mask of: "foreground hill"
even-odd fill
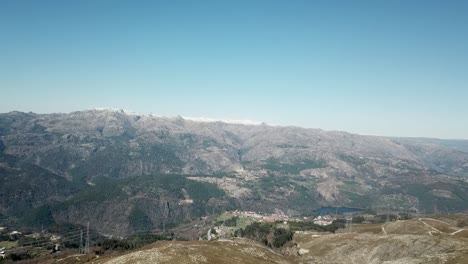
[[[379,224],[356,224],[353,231],[343,230],[338,234],[310,232],[297,232],[292,241],[281,250],[284,257],[262,246],[247,240],[241,239],[208,242],[204,241],[184,242],[159,242],[141,250],[108,260],[103,260],[103,263],[113,264],[120,263],[240,263],[289,263],[293,264],[348,263],[384,263],[427,264],[448,263],[459,264],[468,263],[468,230],[454,225],[445,221],[445,215],[438,218],[423,218]]]
[[[241,263],[250,264],[265,263],[286,264],[291,263],[287,258],[267,248],[247,239],[233,239],[235,240],[212,241],[213,242],[203,241],[182,242],[178,241],[164,242],[159,242],[147,247],[147,249],[141,250],[108,260],[104,260],[99,263],[114,264],[149,263],[219,263],[234,264]]]
[[[358,224],[353,226],[352,230],[344,230],[336,234],[321,234],[304,232],[295,234],[293,242],[295,246],[284,251],[288,254],[293,256],[297,252],[303,252],[296,260],[300,263],[400,263],[410,264],[423,263],[427,264],[446,263],[460,264],[468,262],[468,230],[466,225],[459,227],[466,219],[466,215],[441,215],[424,218],[419,218],[379,224]]]
[[[387,236],[368,234],[354,234],[346,234],[328,235],[317,237],[302,235],[295,241],[301,241],[300,245],[303,253],[299,255],[283,256],[267,248],[249,241],[236,239],[232,240],[209,242],[198,241],[188,242],[159,242],[144,249],[109,259],[102,259],[99,263],[113,264],[148,263],[255,263],[309,264],[332,263],[338,264],[355,263],[418,264],[422,263],[429,264],[448,263],[459,264],[468,263],[467,241],[457,240],[446,237],[439,237],[408,235],[391,235]]]
[[[104,234],[124,236],[139,230],[160,229],[173,226],[196,217],[235,208],[265,212],[283,212],[289,215],[311,214],[313,210],[325,205],[337,205],[388,210],[460,211],[468,209],[468,164],[467,141],[451,141],[424,139],[392,138],[356,135],[343,132],[265,125],[246,125],[217,122],[198,122],[182,119],[130,114],[123,111],[91,110],[64,114],[41,114],[13,112],[0,115],[0,219],[11,223],[45,225],[57,223],[70,223],[84,226],[89,221],[92,228]]]
[[[244,238],[230,237],[223,239],[208,241],[160,241],[130,250],[118,244],[119,240],[112,242],[95,245],[89,254],[79,253],[77,249],[68,249],[55,254],[46,253],[38,254],[36,258],[26,260],[25,263],[63,263],[67,264],[84,263],[116,264],[137,263],[268,263],[295,264],[319,264],[323,263],[344,264],[348,263],[391,264],[437,264],[441,263],[454,264],[463,264],[468,263],[468,214],[441,214],[383,223],[365,223],[349,225],[345,228],[339,229],[334,233],[310,230],[296,231],[293,236],[280,246],[267,247],[261,240],[255,241]],[[287,229],[292,230],[295,225],[292,221],[287,224],[277,223]],[[263,232],[259,228],[256,232]],[[28,251],[33,252],[34,248]]]

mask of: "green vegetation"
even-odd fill
[[[263,223],[255,222],[242,229],[238,229],[235,233],[236,237],[237,236],[248,238],[262,243],[270,247],[278,248],[282,246],[293,238],[293,232],[284,228],[278,228],[275,223]]]
[[[153,226],[153,224],[151,220],[142,210],[137,207],[134,207],[131,211],[128,217],[129,225],[129,226],[133,231],[146,230],[151,230]]]
[[[363,208],[367,208],[371,206],[373,201],[372,199],[369,199],[370,194],[366,193],[367,194],[361,194],[356,192],[345,190],[341,188],[340,189],[340,194],[345,197],[345,198],[351,200],[348,202],[348,206]]]
[[[78,193],[71,199],[67,202],[64,203],[64,206],[68,206],[70,204],[77,204],[93,202],[100,202],[114,200],[118,200],[126,198],[128,196],[122,191],[122,187],[129,181],[127,179],[123,180],[106,177],[97,177],[93,179],[92,186],[88,186],[82,191]]]
[[[249,217],[233,215],[232,213],[225,213],[220,215],[216,218],[216,225],[220,225],[224,222],[225,223],[225,227],[229,227],[229,231],[231,229],[233,234],[237,229],[244,228],[249,225],[256,221],[253,218]],[[234,218],[235,220],[235,226],[231,224],[234,224]],[[229,226],[226,225],[229,224]]]
[[[174,195],[178,198],[183,198],[182,191],[182,187],[186,190],[190,197],[190,199],[207,202],[211,198],[217,198],[225,195],[224,191],[220,189],[214,184],[187,179],[187,177],[183,175],[155,175],[153,176],[145,176],[133,178],[131,180],[131,184],[134,189],[149,191],[153,191],[167,193]]]
[[[112,250],[127,250],[136,249],[148,244],[155,243],[153,242],[164,240],[172,240],[175,236],[172,234],[165,234],[157,235],[146,233],[148,234],[138,234],[122,240],[114,239],[108,239],[98,242],[96,246],[101,247],[101,250],[96,251],[97,254],[103,254],[103,251]]]
[[[323,232],[331,232],[333,233],[340,228],[344,228],[345,226],[346,221],[343,219],[339,219],[334,221],[331,224],[327,226],[323,226],[315,224],[312,222],[289,222],[291,232],[292,231],[304,231],[313,230]]]
[[[83,207],[87,207],[89,203],[95,203],[99,205],[106,202],[110,202],[118,204],[124,204],[132,209],[127,217],[129,227],[131,231],[148,230],[162,226],[162,220],[158,219],[154,219],[154,214],[147,214],[151,205],[148,200],[132,199],[128,199],[131,197],[144,197],[162,201],[166,200],[171,201],[183,199],[188,195],[189,199],[193,200],[193,203],[185,205],[184,212],[171,215],[165,223],[167,228],[172,227],[184,221],[186,216],[195,217],[203,216],[209,213],[220,213],[225,210],[231,210],[235,200],[226,197],[224,191],[218,188],[215,184],[188,179],[186,175],[164,175],[158,174],[138,177],[118,179],[104,176],[94,177],[89,184],[85,184],[83,189],[65,201],[56,203],[50,206],[51,212],[71,210],[79,210]],[[47,226],[47,214],[40,214],[44,220],[39,221],[33,220],[28,220],[39,223],[37,227],[41,227],[41,223]],[[170,204],[170,208],[176,210],[182,210],[180,205],[174,204]]]
[[[36,238],[30,237],[22,237],[20,238],[19,238],[17,242],[18,246],[25,246],[32,245],[37,242],[41,240]]]
[[[95,152],[85,161],[78,163],[74,169],[68,171],[68,173],[74,176],[75,181],[82,181],[99,175],[108,176],[114,178],[119,178],[128,173],[127,170],[126,165],[129,161],[129,154],[131,151],[129,144],[124,140],[118,137],[114,137],[111,139],[103,140],[98,143],[106,146],[101,148],[100,148]],[[167,144],[148,144],[145,142],[140,142],[141,149],[136,157],[146,163],[146,162],[160,166],[160,164],[164,164],[165,168],[170,168],[175,170],[183,165],[183,163],[175,154],[175,147]]]
[[[77,190],[71,183],[64,178],[50,172],[37,166],[23,162],[17,158],[0,152],[0,163],[5,164],[13,169],[4,170],[0,168],[0,178],[4,179],[1,183],[0,187],[1,191],[0,207],[4,208],[1,212],[10,217],[8,220],[30,218],[31,212],[34,208],[46,203],[51,194],[54,194],[54,198],[58,199],[66,197]],[[2,216],[2,222],[6,220],[6,216]]]
[[[23,221],[27,226],[34,227],[47,227],[51,226],[55,224],[55,221],[52,215],[52,212],[50,207],[46,205],[38,207],[39,208],[32,209],[30,214],[26,215],[23,217]]]
[[[398,218],[398,216],[393,214],[384,214],[382,215],[376,215],[374,218],[374,222],[380,223],[384,223],[388,221],[396,221]]]
[[[16,261],[27,260],[32,259],[36,257],[36,255],[31,253],[32,252],[18,252],[16,253],[8,254],[6,258],[4,259],[0,259],[0,263],[10,263],[10,261]]]
[[[365,220],[366,219],[362,216],[357,215],[359,216],[354,216],[352,219],[352,223],[356,223],[359,224],[364,222]]]
[[[270,158],[266,160],[265,159],[265,163],[263,167],[264,168],[271,171],[274,171],[286,174],[299,174],[302,170],[316,168],[322,168],[326,167],[326,163],[322,161],[318,160],[304,160],[298,163],[293,164],[283,163],[278,159],[274,158]]]
[[[320,199],[314,180],[309,178],[302,181],[303,177],[290,175],[288,176],[276,176],[271,175],[259,178],[255,181],[250,181],[245,184],[245,186],[253,191],[249,202],[257,204],[261,204],[261,211],[273,213],[275,208],[287,208],[308,216],[313,213],[314,208],[318,207]],[[278,196],[283,197],[278,200]]]
[[[273,247],[278,248],[282,247],[285,244],[289,241],[291,241],[293,237],[293,232],[290,231],[283,228],[276,228],[275,230],[274,228],[273,239]]]
[[[437,210],[444,212],[455,212],[464,210],[468,201],[468,184],[463,181],[458,181],[458,184],[442,182],[437,182],[429,184],[408,184],[392,188],[388,187],[382,190],[382,194],[387,194],[402,193],[413,196],[418,198],[420,208],[418,209],[428,212],[434,212]],[[438,190],[445,191],[451,195],[451,197],[441,197],[434,194],[438,193],[433,190]]]
[[[190,180],[186,179],[184,187],[189,194],[191,199],[195,200],[206,201],[207,201],[212,198],[221,197],[225,195],[224,191],[220,189],[214,184],[209,183]]]
[[[239,217],[238,216],[234,216],[225,220],[219,221],[216,222],[216,225],[219,225],[224,224],[224,226],[231,227],[235,227],[237,226],[237,222],[239,219]]]
[[[17,243],[16,241],[0,241],[0,248],[4,248],[2,247],[9,248],[14,247],[18,244]]]
[[[346,162],[354,166],[364,165],[367,161],[364,159],[359,158],[354,156],[342,154],[339,154],[338,156],[341,160]]]

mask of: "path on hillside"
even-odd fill
[[[440,233],[444,233],[431,225],[423,221],[422,219],[431,220],[433,219],[427,218],[418,218],[418,220],[426,226],[427,226],[433,230],[434,231],[428,231],[428,233],[431,237],[432,236],[434,235],[431,233],[435,232]],[[444,223],[443,221],[439,221],[439,222],[443,222]],[[446,222],[445,224],[447,224]]]
[[[384,226],[385,224],[381,226],[382,232],[383,230],[384,235],[388,235],[386,231]]]
[[[436,221],[441,223],[446,224],[450,226],[450,224],[446,222],[437,219],[429,218],[419,218],[418,220],[420,221],[427,226],[433,229],[435,231],[428,231],[428,232],[432,237],[432,232],[445,233],[437,229],[431,225],[423,221],[423,219],[426,220]],[[463,231],[468,230],[468,229],[460,229],[454,232],[450,233],[447,233],[452,236],[458,233]]]
[[[419,220],[423,219],[424,220],[430,220],[439,222],[445,224],[450,225],[450,223],[437,219],[431,218],[419,218]]]
[[[468,229],[460,229],[452,233],[450,233],[450,235],[454,235],[460,232],[464,231],[468,231]]]

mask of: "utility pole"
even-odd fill
[[[86,240],[85,253],[87,253],[88,255],[89,251],[89,246],[90,242],[89,233],[89,221],[87,224],[87,229]]]
[[[420,205],[419,200],[419,199],[415,201],[417,201],[416,208],[416,217],[419,218],[421,217],[421,203]]]
[[[387,213],[386,222],[388,223],[390,221],[389,212],[389,206],[387,203]]]

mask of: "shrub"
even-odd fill
[[[274,230],[273,246],[277,248],[281,247],[293,238],[293,232],[290,231],[283,228],[278,228]]]
[[[263,223],[255,222],[249,225],[244,229],[240,229],[235,232],[235,235],[244,237],[249,238],[262,243],[270,247],[279,248],[281,247],[293,238],[293,232],[289,230],[282,228],[276,228],[273,223]]]

